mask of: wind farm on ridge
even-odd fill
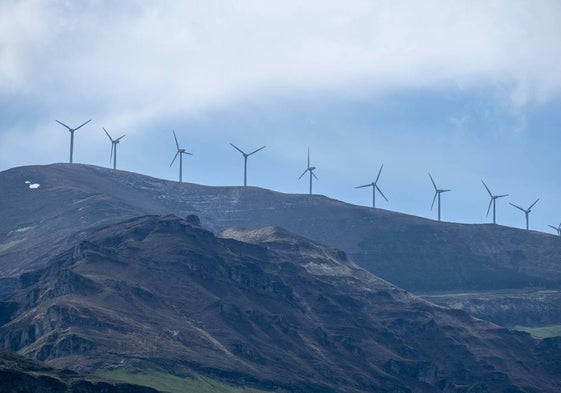
[[[433,210],[436,204],[437,209],[436,220],[442,221],[442,205],[441,194],[452,191],[451,189],[444,189],[438,188],[434,179],[429,172],[429,179],[434,189],[434,193],[430,209]],[[373,182],[355,187],[356,189],[372,187],[372,207],[376,209],[376,194],[378,193],[387,203],[389,200],[378,185],[384,164],[381,164],[376,177]],[[183,155],[194,155],[180,147],[177,135],[173,129],[172,133],[175,144],[176,152],[169,166],[171,168],[179,155],[179,174],[178,181],[183,183]],[[492,218],[492,223],[497,225],[497,213],[496,200],[502,198],[509,196],[509,194],[503,194],[497,195],[493,194],[487,184],[481,180],[485,190],[489,194],[490,199],[486,215],[488,218],[492,207],[493,211]],[[248,158],[266,147],[262,146],[248,153],[241,149],[241,148],[230,142],[229,144],[242,155],[244,160],[243,175],[243,186],[248,186]],[[307,167],[298,178],[299,181],[307,172],[309,177],[308,194],[313,195],[313,180],[320,180],[315,173],[317,167],[311,165],[310,156],[310,150],[308,147],[307,156]],[[112,162],[113,169],[117,169],[117,145],[125,136],[124,134],[114,140],[110,133],[104,128],[102,128],[105,133],[111,142],[110,163]],[[70,163],[74,162],[73,156],[74,150],[74,132],[91,122],[91,119],[74,128],[71,127],[58,120],[55,121],[65,127],[71,133],[70,144]],[[526,209],[525,209],[513,203],[508,203],[513,207],[523,212],[525,216],[526,229],[530,230],[529,217],[533,207],[538,203],[539,198]],[[555,231],[557,235],[561,236],[561,224],[559,226],[547,225]]]

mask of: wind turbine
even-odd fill
[[[231,146],[237,150],[243,155],[244,159],[244,187],[247,186],[247,163],[248,157],[252,155],[265,148],[267,146],[263,146],[255,150],[250,153],[246,153],[242,150],[236,146],[234,144],[230,143]]]
[[[385,200],[388,201],[388,200],[385,196],[381,190],[377,185],[377,183],[380,177],[383,167],[383,163],[380,168],[377,176],[375,181],[371,183],[364,185],[355,187],[355,189],[367,187],[372,187],[373,197],[373,208],[377,207],[376,206],[376,191],[378,191]]]
[[[310,164],[310,152],[308,147],[308,155],[307,166],[306,170],[302,173],[298,179],[300,179],[307,173],[305,172],[309,172],[309,194],[312,195],[312,176],[319,180],[318,177],[312,172],[317,168],[315,167],[311,167]]]
[[[529,208],[525,209],[522,208],[514,204],[510,203],[511,205],[525,213],[526,223],[526,228],[528,231],[529,227],[529,213],[531,212],[531,208],[539,201],[539,197]]]
[[[116,169],[117,153],[117,145],[120,141],[121,139],[125,137],[125,135],[123,135],[117,139],[113,139],[105,128],[103,128],[103,129],[107,135],[110,140],[112,144],[110,158],[110,162],[112,157],[113,159],[113,169]]]
[[[493,210],[493,224],[496,224],[496,199],[508,196],[510,194],[497,195],[493,195],[488,187],[482,179],[482,182],[485,188],[489,194],[491,198],[488,208],[486,216],[487,217],[488,217],[492,204]]]
[[[558,236],[561,236],[561,222],[558,227],[557,227],[550,225],[548,226],[555,230],[557,231]]]
[[[63,126],[67,128],[70,133],[70,163],[73,163],[73,150],[74,136],[74,132],[91,121],[91,119],[90,119],[79,126],[75,128],[72,128],[65,124],[57,120],[54,120]]]
[[[179,176],[179,182],[182,182],[182,158],[183,154],[186,154],[191,155],[193,154],[186,151],[186,150],[179,147],[178,141],[176,135],[174,131],[172,131],[174,136],[175,142],[177,149],[177,151],[170,165],[170,169],[179,154],[180,161]]]
[[[432,183],[434,187],[435,191],[431,207],[431,211],[433,209],[435,201],[438,197],[438,221],[441,221],[441,195],[442,193],[452,191],[448,189],[438,189],[430,173],[429,172],[429,176]]]

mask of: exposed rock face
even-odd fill
[[[519,313],[505,314],[501,310],[514,304],[510,294],[525,290],[547,289],[561,291],[561,237],[494,225],[467,225],[438,222],[388,211],[350,205],[321,196],[290,195],[252,187],[211,187],[166,181],[132,173],[78,164],[56,164],[48,166],[30,166],[0,172],[2,219],[0,223],[0,277],[13,277],[44,266],[46,262],[86,237],[101,226],[144,214],[175,214],[184,218],[195,213],[200,218],[203,226],[218,232],[230,227],[258,228],[269,225],[279,225],[297,234],[342,250],[355,262],[375,275],[415,293],[441,291],[452,292],[505,290],[505,299],[495,298],[497,307],[487,307],[479,316],[507,325],[526,324],[528,320],[539,322]],[[547,308],[547,320],[551,323],[561,323],[561,303],[547,299],[540,305]],[[42,187],[32,190],[24,182],[34,178]],[[2,283],[0,297],[16,287]],[[466,304],[471,311],[480,309],[459,299],[456,305]],[[540,308],[539,301],[534,298],[531,302]]]
[[[248,230],[227,230],[218,237],[200,227],[192,218],[186,220],[173,216],[144,216],[99,229],[50,261],[44,269],[22,275],[19,289],[3,303],[7,321],[0,329],[0,346],[47,361],[51,364],[83,370],[133,362],[156,364],[172,370],[178,365],[230,381],[291,392],[553,392],[561,390],[555,341],[536,341],[526,334],[512,332],[473,318],[463,312],[434,306],[372,275],[346,259],[345,254],[309,241],[277,227]]]
[[[10,352],[0,350],[0,393],[32,392],[43,393],[158,393],[153,389],[134,385],[111,382],[85,377],[71,371],[65,370],[58,370],[45,365]]]
[[[252,187],[211,187],[160,180],[137,174],[78,164],[57,164],[17,168],[0,173],[0,183],[4,186],[0,198],[3,214],[0,224],[0,277],[16,276],[37,267],[86,236],[92,229],[139,215],[172,213],[182,217],[195,213],[207,228],[218,231],[231,227],[257,228],[269,225],[278,225],[302,236],[345,251],[361,267],[407,290],[426,291],[490,290],[535,287],[561,288],[561,237],[494,225],[468,225],[439,222],[388,211],[351,205],[320,196],[290,195]],[[30,177],[41,183],[41,189],[29,190],[24,182]]]
[[[437,304],[452,308],[464,310],[474,316],[505,326],[521,325],[526,326],[538,326],[557,325],[561,319],[560,311],[561,299],[561,291],[555,290],[528,289],[513,291],[487,291],[435,294],[422,294],[423,298]]]

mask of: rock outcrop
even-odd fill
[[[463,312],[433,305],[369,273],[347,259],[343,252],[318,244],[274,226],[251,230],[227,230],[218,237],[193,221],[171,216],[144,216],[100,228],[49,262],[45,268],[21,276],[20,288],[4,301],[9,320],[0,328],[0,346],[46,361],[51,365],[85,371],[118,365],[142,364],[205,373],[229,382],[288,392],[465,392],[470,391],[559,392],[561,383],[556,367],[555,341],[537,341],[527,334],[514,332],[474,318]]]

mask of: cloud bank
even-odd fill
[[[1,2],[0,9],[0,95],[4,100],[19,96],[48,108],[89,105],[107,116],[117,116],[125,123],[167,115],[194,114],[251,97],[322,92],[355,91],[381,95],[403,89],[464,89],[491,88],[496,96],[515,108],[549,100],[561,92],[561,3],[557,1],[368,1],[364,0],[340,1],[175,1],[84,2],[31,0]]]

